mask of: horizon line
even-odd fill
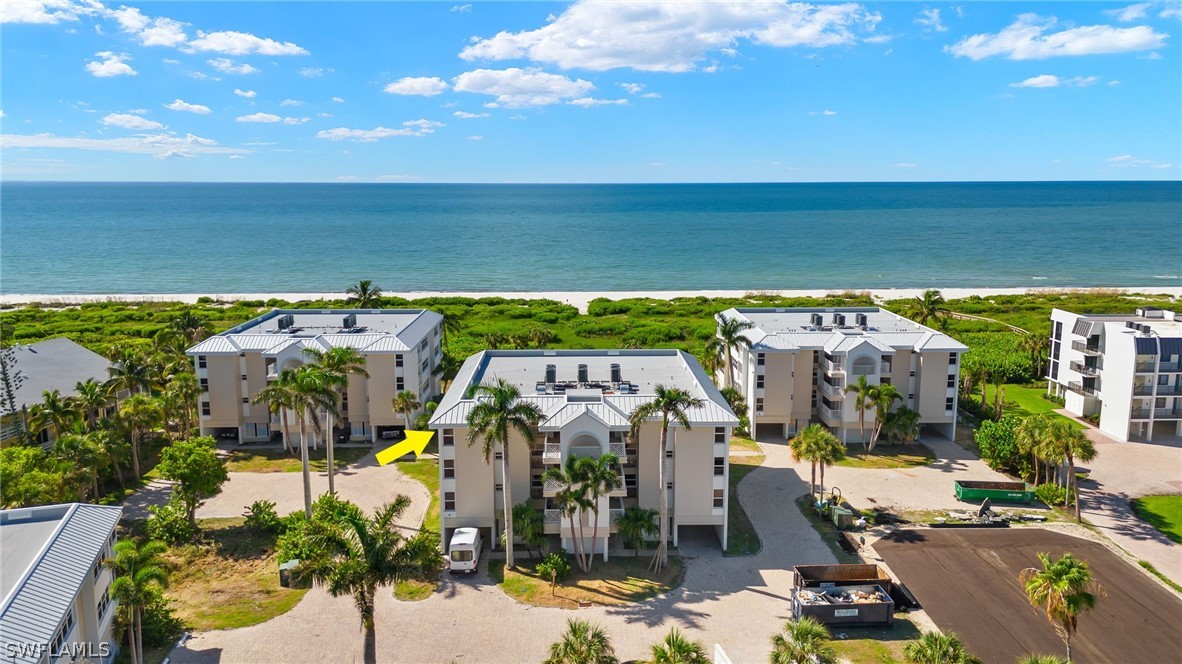
[[[829,180],[805,181],[714,181],[700,180],[647,182],[641,181],[455,181],[433,180],[300,180],[242,181],[206,180],[20,180],[0,178],[0,185],[11,184],[210,184],[233,185],[290,184],[384,185],[467,185],[490,186],[531,186],[548,185],[552,186],[593,185],[614,186],[629,185],[813,185],[885,184],[900,185],[949,184],[1072,184],[1095,183],[1182,183],[1182,178],[1172,179],[1076,179],[1042,180],[1033,179],[1017,180],[854,180],[845,181]]]

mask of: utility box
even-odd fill
[[[852,528],[854,519],[852,511],[836,504],[832,508],[832,520],[835,527],[839,530],[847,530]]]

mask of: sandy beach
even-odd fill
[[[820,297],[845,291],[832,289],[796,290],[764,290],[642,291],[554,291],[498,292],[465,291],[447,292],[418,291],[408,292],[384,291],[382,295],[410,299],[437,297],[551,299],[569,304],[584,312],[592,300],[605,297],[614,300],[635,298],[670,299],[685,297],[736,298],[754,293],[790,297]],[[279,292],[271,293],[195,294],[191,293],[169,294],[0,294],[0,305],[14,306],[32,303],[54,306],[99,302],[175,302],[196,303],[199,297],[209,297],[217,301],[264,300],[275,298],[291,302],[306,300],[341,299],[348,297],[342,292]],[[1143,286],[1134,287],[1054,288],[940,288],[942,295],[948,300],[976,296],[1019,295],[1029,293],[1063,291],[1117,291],[1131,293],[1164,294],[1182,298],[1182,287]],[[869,292],[876,301],[918,297],[925,289],[917,288],[893,289],[847,289],[857,292]]]

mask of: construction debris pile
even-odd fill
[[[890,598],[880,590],[869,592],[856,589],[829,589],[829,592],[802,589],[798,591],[797,597],[802,605],[843,604],[865,604],[889,602]]]

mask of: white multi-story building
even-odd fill
[[[119,650],[113,634],[117,603],[109,594],[113,573],[102,565],[111,556],[116,539],[115,529],[122,513],[121,507],[72,503],[0,511],[0,596],[4,597],[0,611],[0,645],[5,662],[39,663],[79,661],[108,663],[114,661]]]
[[[750,348],[739,348],[731,354],[731,374],[723,384],[735,386],[747,400],[751,430],[759,436],[788,438],[811,423],[821,423],[846,443],[861,442],[860,417],[853,395],[844,390],[864,375],[870,384],[893,384],[903,399],[895,404],[918,411],[921,425],[951,439],[955,435],[960,357],[969,348],[947,335],[877,307],[838,307],[834,308],[731,308],[720,315],[753,324],[744,334],[750,341]],[[876,421],[873,409],[865,410],[866,429]]]
[[[498,544],[503,527],[500,450],[486,464],[480,443],[469,447],[468,416],[476,402],[469,390],[474,386],[504,378],[519,388],[525,401],[536,404],[543,412],[536,444],[530,452],[516,431],[510,438],[511,499],[516,503],[529,502],[543,514],[545,533],[560,535],[563,547],[571,551],[579,529],[572,532],[568,520],[562,517],[553,499],[559,487],[542,479],[545,469],[564,463],[570,455],[597,458],[608,451],[618,457],[624,486],[599,499],[599,540],[591,541],[596,516],[591,509],[576,516],[586,549],[605,556],[618,519],[629,506],[659,509],[659,464],[664,462],[671,537],[676,546],[682,527],[705,526],[713,528],[722,546],[726,548],[730,431],[739,422],[695,358],[677,350],[553,350],[493,351],[476,354],[466,361],[429,423],[439,436],[442,541],[447,542],[456,527],[478,527],[490,542]],[[656,385],[683,389],[704,403],[688,412],[691,430],[670,426],[666,459],[659,459],[660,417],[645,422],[635,439],[629,436],[629,418],[637,407],[652,400]]]
[[[193,357],[202,394],[199,398],[200,427],[202,435],[231,434],[243,441],[263,441],[283,435],[280,414],[270,412],[266,403],[253,404],[253,397],[284,371],[308,363],[305,347],[324,351],[336,347],[353,347],[366,361],[365,368],[370,377],[352,375],[342,395],[342,411],[347,417],[344,432],[352,440],[376,440],[384,432],[411,427],[402,414],[392,411],[392,398],[400,391],[412,391],[422,404],[440,393],[437,370],[442,360],[442,315],[428,310],[291,309],[275,310],[200,342],[186,352]],[[298,440],[300,433],[289,413],[289,439]]]
[[[1081,417],[1099,414],[1099,430],[1121,441],[1143,441],[1182,436],[1182,320],[1175,312],[1144,306],[1131,315],[1082,315],[1058,309],[1052,310],[1048,391],[1064,398],[1066,411]]]

